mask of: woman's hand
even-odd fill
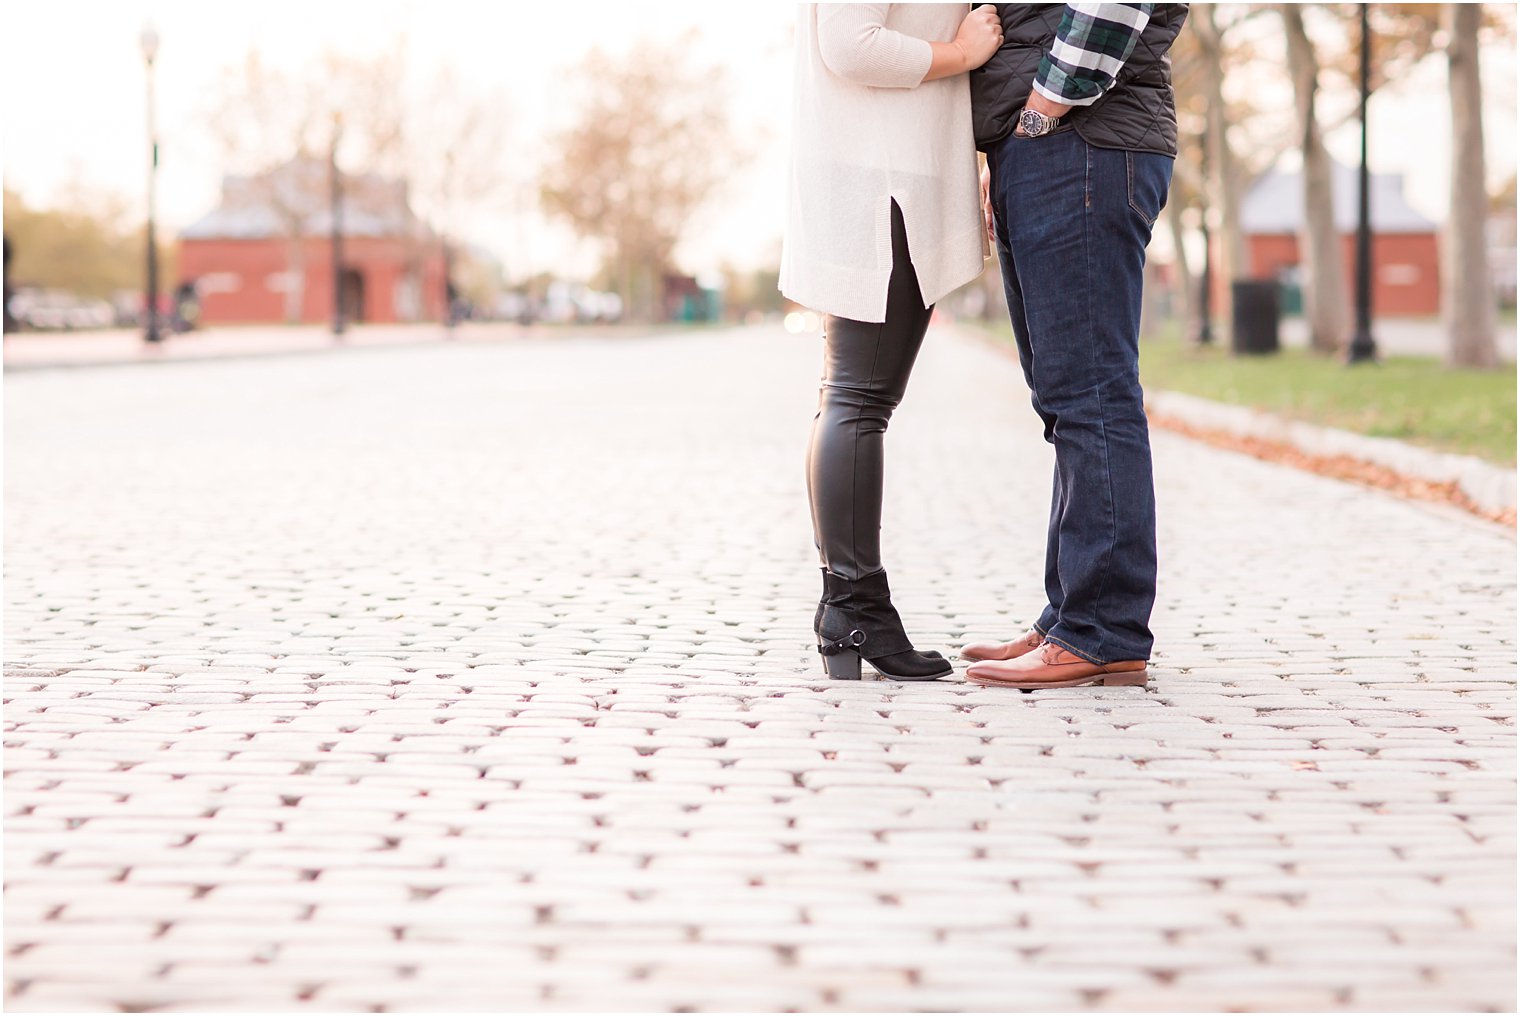
[[[997,245],[994,216],[990,196],[990,166],[983,164],[980,173],[980,187],[982,208],[987,235],[990,245],[995,249]]]
[[[968,71],[979,67],[986,63],[1003,43],[1003,32],[1000,19],[995,6],[991,4],[982,4],[967,14],[958,31],[955,42],[964,52]]]
[[[968,72],[985,64],[1003,43],[1003,33],[1000,18],[992,4],[984,4],[969,12],[962,21],[955,39],[948,43],[931,42],[932,59],[930,68],[922,81],[927,82]]]

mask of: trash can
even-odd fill
[[[1256,355],[1277,353],[1280,347],[1279,338],[1279,284],[1274,280],[1235,280],[1232,284],[1233,310],[1232,333],[1232,352],[1237,355]]]

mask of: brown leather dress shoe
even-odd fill
[[[1013,641],[1002,643],[976,643],[964,647],[959,654],[962,659],[972,661],[1005,661],[1020,657],[1038,648],[1044,641],[1043,635],[1036,630],[1032,629],[1024,635]]]
[[[1146,661],[1142,660],[1095,664],[1073,654],[1054,643],[1045,641],[1038,648],[1038,652],[1029,652],[1011,660],[978,662],[968,669],[967,677],[970,682],[985,686],[1006,687],[1030,691],[1037,689],[1094,685],[1113,685],[1144,686],[1147,681]]]

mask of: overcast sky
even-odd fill
[[[533,179],[546,132],[573,116],[566,70],[593,46],[614,50],[698,28],[696,59],[724,63],[733,85],[733,117],[737,130],[753,139],[754,161],[694,227],[679,255],[684,267],[698,272],[726,262],[748,268],[775,262],[779,248],[790,81],[791,4],[637,3],[517,4],[467,0],[267,0],[255,5],[190,0],[54,0],[6,6],[0,64],[4,91],[4,182],[35,204],[54,204],[71,180],[137,198],[146,188],[144,73],[138,36],[151,18],[161,37],[157,68],[162,162],[159,197],[162,220],[170,229],[185,226],[215,205],[223,166],[205,127],[207,95],[224,70],[255,48],[267,62],[294,69],[329,49],[359,56],[373,56],[404,40],[408,65],[422,77],[445,63],[475,90],[505,94],[512,162],[504,171],[524,183]],[[1373,102],[1373,169],[1407,173],[1410,204],[1438,220],[1446,207],[1448,144],[1444,67],[1435,61]],[[508,204],[500,211],[478,216],[468,238],[496,253],[514,276],[523,268],[586,272],[594,265],[594,252],[527,212],[518,220]],[[1489,162],[1496,179],[1513,173],[1515,158],[1514,51],[1486,51]],[[1333,153],[1348,163],[1356,158],[1356,132],[1348,128],[1329,138]]]

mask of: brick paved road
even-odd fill
[[[334,356],[38,372],[7,377],[8,974],[12,1010],[636,1010],[1514,1009],[1514,541],[1488,525],[1158,434],[1164,574],[1153,688],[1042,692],[821,682],[808,641],[816,584],[800,466],[820,360],[817,342],[766,330],[662,338],[369,350]],[[1035,612],[1049,462],[1011,360],[937,330],[892,433],[886,551],[910,629],[930,646],[1018,631]]]

